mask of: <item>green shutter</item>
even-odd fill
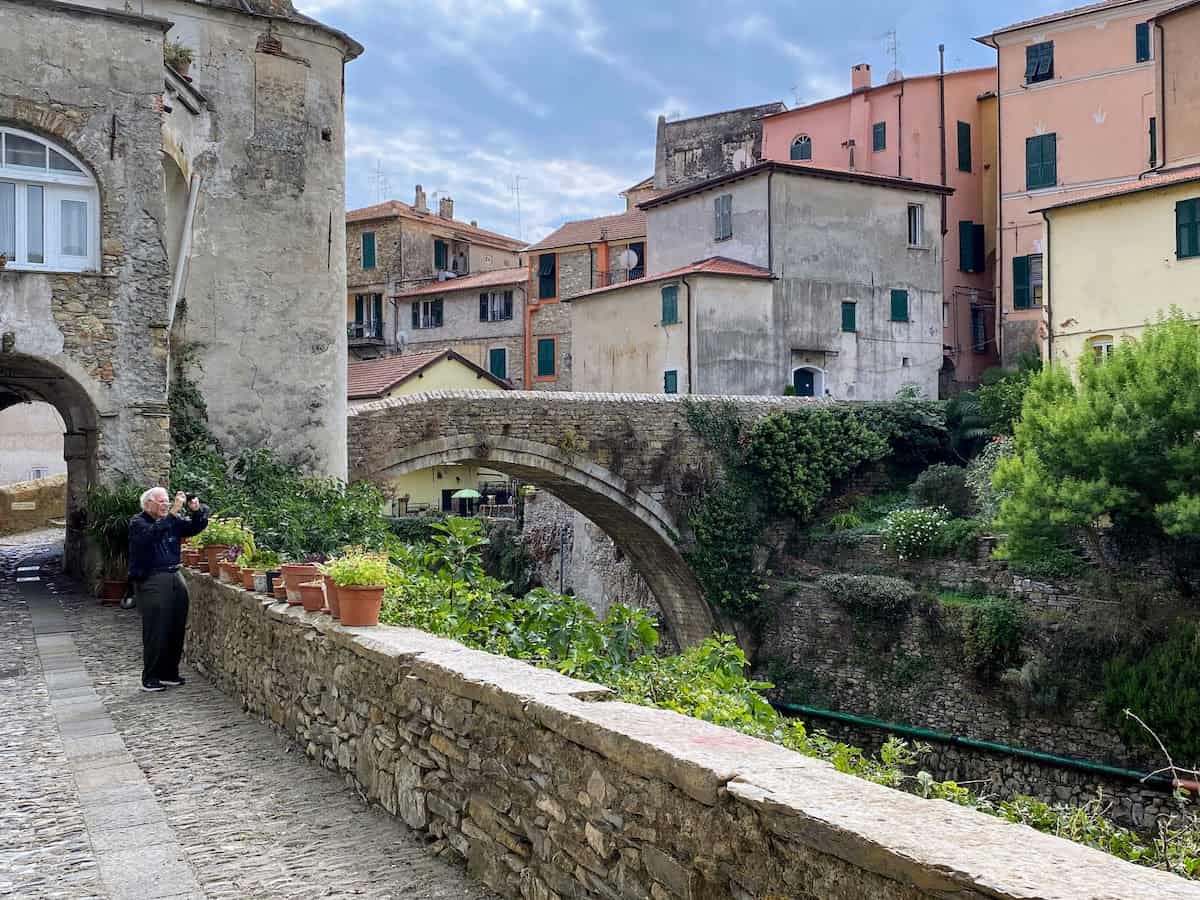
[[[678,394],[678,375],[677,370],[669,370],[664,373],[664,393],[669,394]]]
[[[1027,82],[1033,81],[1036,77],[1038,68],[1039,54],[1039,45],[1031,45],[1026,47],[1027,63],[1025,74],[1025,78]]]
[[[975,268],[973,271],[981,273],[986,271],[986,234],[984,225],[980,224],[972,225],[972,257]]]
[[[421,303],[419,301],[411,303],[411,327],[415,330],[420,329],[421,325]]]
[[[856,332],[856,302],[842,302],[841,307],[841,330],[844,332]]]
[[[555,339],[539,339],[537,345],[537,376],[542,377],[555,376]]]
[[[448,268],[447,260],[448,258],[448,245],[443,241],[435,238],[434,245],[434,265],[435,271],[442,271]]]
[[[383,299],[381,294],[373,294],[374,316],[373,320],[376,324],[376,329],[381,329],[383,318]],[[382,333],[380,330],[376,336],[380,336]]]
[[[969,123],[959,121],[957,125],[958,163],[958,170],[965,172],[972,172],[971,127]]]
[[[674,285],[662,287],[661,296],[662,299],[661,320],[662,325],[679,323],[678,310],[678,286]]]
[[[1136,27],[1136,60],[1138,63],[1149,61],[1152,55],[1151,51],[1150,28],[1149,23],[1139,23]]]
[[[1026,173],[1027,189],[1031,190],[1035,189],[1055,186],[1057,182],[1057,163],[1056,134],[1053,133],[1027,138],[1026,165]]]
[[[491,374],[498,378],[507,379],[507,354],[505,348],[494,348],[489,351],[489,370]]]
[[[489,321],[489,294],[485,292],[481,292],[479,296],[479,321],[484,322]]]
[[[1177,228],[1177,259],[1200,257],[1200,198],[1177,202],[1176,206]]]
[[[1032,304],[1031,300],[1032,296],[1030,280],[1030,261],[1028,256],[1018,256],[1013,258],[1013,303],[1014,309],[1030,309]]]
[[[959,270],[963,272],[972,272],[976,271],[974,260],[973,222],[969,221],[959,221]]]
[[[552,253],[545,253],[540,255],[538,259],[539,287],[538,296],[540,300],[553,299],[556,295],[557,289],[556,266],[556,255]]]
[[[878,122],[873,125],[873,151],[878,152],[886,149],[886,122]]]
[[[362,266],[363,270],[370,269],[376,268],[376,236],[374,232],[364,232],[361,237],[362,243]]]
[[[364,296],[361,294],[355,294],[355,323],[360,324],[365,321],[364,316]]]
[[[1150,146],[1149,161],[1149,166],[1152,168],[1157,166],[1157,126],[1156,117],[1150,117],[1149,122],[1149,142]]]
[[[907,290],[892,289],[891,294],[891,320],[897,322],[909,322],[909,296]]]

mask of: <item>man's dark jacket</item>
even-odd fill
[[[201,505],[201,509],[191,514],[190,518],[181,518],[169,513],[157,521],[144,512],[132,518],[129,527],[129,578],[137,582],[158,571],[179,566],[182,540],[200,533],[208,526],[209,508]]]

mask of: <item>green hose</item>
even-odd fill
[[[1133,781],[1169,791],[1174,789],[1174,779],[1163,775],[1156,775],[1104,764],[955,735],[923,728],[908,726],[863,716],[789,703],[773,703],[778,710],[802,716],[819,718],[887,731],[902,736],[1005,755],[1069,769]]]

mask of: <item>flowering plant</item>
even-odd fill
[[[895,554],[902,560],[922,557],[931,550],[942,528],[951,519],[946,507],[920,508],[895,510],[886,517],[882,530],[883,545],[886,550]]]

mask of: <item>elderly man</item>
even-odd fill
[[[158,486],[145,492],[140,499],[143,512],[130,521],[129,575],[136,588],[136,601],[142,617],[144,662],[141,685],[145,692],[163,692],[164,685],[181,686],[185,681],[179,671],[188,613],[189,600],[185,584],[179,572],[181,540],[203,532],[208,523],[209,509],[194,498],[189,502],[184,492],[177,493],[172,504],[165,489]],[[186,503],[190,512],[190,518],[179,517]]]

